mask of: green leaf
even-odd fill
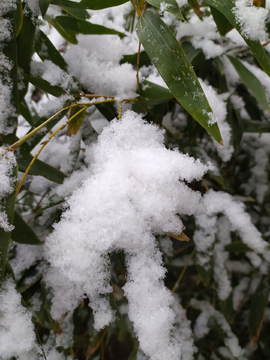
[[[127,0],[86,0],[81,0],[80,4],[86,8],[86,9],[97,10],[118,6],[127,2],[129,1]]]
[[[198,272],[202,279],[204,285],[207,286],[210,282],[212,274],[212,267],[211,267],[208,269],[207,269],[204,267],[197,264],[196,267]]]
[[[11,232],[6,232],[1,226],[0,229],[0,289],[5,275],[7,258],[8,248],[11,235]],[[13,185],[14,190],[11,194],[4,199],[1,200],[1,210],[5,212],[7,216],[7,220],[9,224],[13,224],[14,212],[15,208],[16,188],[17,182],[16,180]],[[17,164],[13,167],[13,171],[12,176],[16,178],[17,181],[18,174],[18,169]]]
[[[90,16],[80,3],[75,2],[67,0],[51,0],[51,4],[55,5],[59,5],[58,6],[69,14],[75,17],[76,18],[85,20],[86,19],[90,18]]]
[[[234,6],[234,2],[230,0],[216,1],[218,0],[204,0],[205,3],[213,7],[217,10],[221,12],[230,22],[233,26],[240,34],[246,42],[248,46],[259,63],[266,73],[270,76],[270,60],[264,48],[259,41],[253,41],[246,38],[242,33],[241,28],[237,22],[233,13],[232,10]]]
[[[179,8],[178,3],[174,0],[147,0],[147,4],[148,3],[158,8],[160,8],[161,4],[165,4],[166,8],[165,10],[177,17],[177,18],[181,20],[185,20]]]
[[[18,36],[21,30],[23,22],[23,13],[22,4],[21,0],[17,0],[16,3],[16,10],[14,12],[14,19],[15,29],[16,37]]]
[[[88,21],[83,20],[74,18],[69,16],[58,16],[54,18],[62,28],[73,32],[77,34],[94,35],[100,35],[107,34],[118,35],[122,38],[126,36],[125,34],[115,30],[107,28],[107,27],[95,24],[93,24]]]
[[[14,220],[13,224],[15,227],[11,234],[11,237],[13,241],[23,244],[38,245],[42,244],[42,243],[34,232],[23,219],[15,210],[14,215]]]
[[[27,104],[25,100],[23,100],[19,105],[18,112],[19,110],[19,114],[21,114],[28,123],[32,126],[34,126],[34,121],[31,113]]]
[[[261,83],[257,78],[256,76],[252,74],[252,72],[245,67],[241,61],[236,58],[235,58],[228,55],[227,56],[233,65],[235,69],[238,73],[246,87],[247,87],[262,107],[270,112],[270,108],[267,100],[264,88]]]
[[[249,314],[249,326],[250,340],[251,344],[257,341],[261,331],[264,315],[265,310],[268,303],[270,288],[269,281],[265,275],[260,282],[256,290],[252,296]]]
[[[24,73],[23,75],[25,79],[41,90],[52,95],[56,97],[60,97],[60,96],[65,94],[67,92],[59,86],[53,86],[47,81],[39,77],[35,77]]]
[[[181,45],[190,63],[194,62],[192,61],[203,51],[200,49],[195,49],[191,43],[189,42],[183,42]]]
[[[240,241],[234,241],[224,246],[224,250],[230,252],[248,252],[252,250],[247,246],[247,245]]]
[[[56,29],[63,38],[67,41],[73,44],[77,44],[77,37],[76,39],[77,33],[71,30],[65,28],[55,19],[57,18],[52,18],[47,15],[45,15],[45,20]]]
[[[220,133],[217,123],[211,124],[211,117],[212,111],[194,71],[184,51],[165,23],[156,15],[152,12],[146,11],[139,20],[136,28],[137,34],[145,50],[148,54],[160,74],[172,93],[179,102],[193,117],[203,127],[212,135],[217,142],[222,143],[222,139]]]
[[[51,0],[39,0],[40,9],[41,9],[42,16],[44,19],[44,17],[51,2]]]
[[[217,28],[221,36],[225,36],[233,27],[232,25],[226,17],[219,11],[215,8],[211,6],[210,5],[211,12],[214,20],[217,26]]]
[[[33,266],[25,271],[23,274],[23,276],[19,280],[17,284],[18,291],[21,293],[25,292],[28,289],[38,282],[41,278],[43,274],[43,268],[39,266]]]
[[[33,175],[42,176],[49,180],[59,184],[62,184],[66,176],[64,173],[50,165],[38,159],[33,163],[33,164],[29,172],[29,175]],[[25,172],[33,157],[31,154],[27,153],[21,152],[20,151],[21,157],[18,158],[19,171],[24,172]]]
[[[34,50],[34,42],[36,25],[32,20],[33,15],[30,10],[26,6],[23,16],[23,25],[17,40],[18,64],[19,68],[25,73],[30,73],[30,65],[32,57]],[[28,83],[27,79],[23,79],[23,87],[19,91],[19,103],[23,100],[27,92],[28,88]]]
[[[220,300],[219,298],[219,304],[221,311],[223,314],[225,318],[228,322],[230,324],[232,324],[234,319],[234,313],[233,304],[232,293],[230,293],[230,295],[224,300]]]
[[[80,113],[69,122],[68,125],[67,134],[68,136],[75,135],[78,131],[82,124],[85,117],[86,111],[88,109],[86,109]],[[81,110],[81,106],[77,106],[72,108],[71,107],[69,119],[70,118],[76,114],[77,112]]]
[[[175,97],[172,94],[168,89],[154,83],[153,83],[146,80],[142,82],[141,87],[141,97],[145,104],[149,106],[152,106],[166,102],[167,102],[173,98]]]
[[[37,29],[35,39],[35,49],[42,61],[46,60],[50,60],[51,61],[65,71],[67,67],[67,64],[64,59],[59,52],[54,46],[47,36],[39,29]]]
[[[270,125],[269,121],[256,121],[246,120],[242,120],[243,130],[243,132],[255,133],[259,133],[270,132]]]

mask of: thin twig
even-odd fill
[[[122,116],[122,101],[120,101],[119,104],[119,109],[118,120],[120,120]]]
[[[137,73],[136,75],[137,79],[137,83],[139,94],[140,96],[140,88],[139,73],[139,67],[140,57],[141,41],[139,41],[138,51],[137,60]]]
[[[174,293],[177,289],[185,273],[189,263],[191,259],[195,253],[195,248],[192,253],[190,255],[184,268],[181,273],[172,290],[172,293]]]

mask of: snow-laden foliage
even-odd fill
[[[269,339],[270,209],[270,144],[270,120],[269,1],[250,0],[198,1],[191,0],[133,1],[71,1],[1,0],[0,8],[0,360],[135,360],[255,360],[270,359]],[[19,171],[15,202],[15,166],[17,161]]]

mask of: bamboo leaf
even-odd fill
[[[162,7],[161,6],[161,4],[165,4],[165,11],[167,11],[175,16],[179,19],[181,20],[185,20],[181,12],[177,2],[174,0],[147,0],[147,4],[148,3],[158,8]]]
[[[78,114],[74,119],[69,122],[67,130],[67,135],[69,136],[74,135],[77,133],[83,122],[86,112],[87,109],[85,109],[85,110]],[[69,119],[70,118],[76,114],[82,108],[79,106],[77,106],[72,108],[71,107]]]
[[[215,0],[204,0],[205,3],[211,6],[221,12],[229,21],[233,26],[240,34],[246,42],[248,46],[259,63],[266,73],[270,76],[270,60],[264,48],[259,41],[253,41],[246,38],[242,33],[241,28],[237,22],[234,14],[232,11],[234,6],[234,2],[230,0],[217,1]]]
[[[232,25],[226,17],[219,11],[215,8],[211,6],[210,5],[211,12],[214,20],[217,26],[217,28],[221,36],[225,36],[233,27]]]
[[[183,231],[180,235],[176,235],[169,233],[168,234],[169,236],[174,238],[175,239],[179,241],[183,241],[187,242],[191,239],[187,237],[184,233]]]
[[[146,80],[140,85],[142,85],[141,92],[141,97],[144,102],[149,106],[154,106],[154,105],[162,103],[167,102],[173,98],[175,97],[172,94],[168,89],[154,83],[153,83]]]
[[[86,8],[87,9],[95,10],[99,10],[116,6],[118,6],[127,2],[129,1],[127,0],[101,0],[103,1],[97,0],[81,0],[80,4]]]
[[[265,310],[268,303],[270,286],[267,277],[263,277],[256,290],[252,296],[251,300],[251,304],[249,314],[249,325],[250,339],[251,345],[256,342],[260,334],[262,326],[264,315]]]
[[[45,60],[49,60],[51,61],[62,69],[66,71],[67,65],[64,59],[59,52],[54,46],[47,36],[39,29],[37,29],[35,37],[35,49],[39,56],[43,61]]]
[[[15,29],[16,37],[18,36],[21,30],[23,22],[23,13],[22,4],[21,0],[17,0],[16,3],[16,10],[14,12],[14,19]]]
[[[241,241],[233,241],[235,242],[231,242],[231,243],[224,246],[224,250],[230,252],[248,252],[252,250],[245,244]]]
[[[6,232],[1,226],[0,229],[0,289],[5,275],[7,259],[8,248],[11,235],[11,232]],[[5,212],[7,216],[7,220],[9,224],[13,224],[14,213],[15,207],[15,200],[16,196],[15,194],[17,181],[13,184],[14,189],[12,193],[5,199],[2,200],[1,207],[2,211],[6,211]],[[18,173],[18,168],[17,163],[13,168],[13,172],[12,176],[16,178],[17,180]]]
[[[101,35],[105,34],[118,35],[122,38],[125,37],[125,34],[120,32],[113,29],[111,29],[101,25],[93,24],[88,21],[83,20],[68,16],[58,16],[53,19],[62,27],[62,28],[73,32],[77,34],[94,35]]]
[[[59,184],[62,184],[66,176],[64,173],[50,165],[38,159],[33,163],[33,164],[29,172],[29,175],[43,176],[49,180]],[[30,153],[25,153],[21,151],[21,153],[20,151],[21,157],[18,159],[19,171],[24,172],[25,172],[33,157]]]
[[[13,241],[24,244],[37,245],[43,244],[42,243],[39,239],[35,233],[28,225],[19,214],[15,211],[14,214],[14,220],[13,224],[15,227],[11,234],[11,237]]]
[[[44,17],[51,2],[51,0],[39,0],[40,10],[41,8],[42,17]]]
[[[193,117],[203,127],[212,135],[217,142],[222,143],[222,139],[220,133],[217,123],[212,124],[211,119],[212,111],[194,71],[184,51],[165,23],[156,15],[150,11],[146,11],[140,19],[137,25],[136,31],[139,38],[149,56],[172,93],[179,102]]]
[[[228,55],[227,56],[233,65],[235,69],[238,73],[240,77],[245,85],[247,87],[258,102],[264,109],[270,112],[270,108],[267,100],[265,90],[261,83],[257,78],[255,75],[253,75],[251,71],[247,69],[241,61],[236,58],[235,58]]]
[[[85,20],[86,19],[90,18],[90,16],[84,7],[79,3],[73,1],[65,0],[51,0],[51,4],[56,5],[57,5],[66,12],[76,18]]]
[[[34,50],[34,42],[36,25],[34,21],[32,21],[32,17],[34,16],[30,10],[25,5],[23,16],[23,24],[17,41],[18,63],[19,69],[26,73],[30,73],[30,65],[32,57]],[[27,92],[28,88],[28,83],[27,79],[23,79],[22,83],[23,87],[19,89],[19,103],[23,100]]]

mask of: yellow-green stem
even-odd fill
[[[190,255],[184,268],[181,273],[172,290],[172,293],[174,293],[177,289],[185,273],[189,263],[191,259],[195,253],[195,248],[192,253]]]

